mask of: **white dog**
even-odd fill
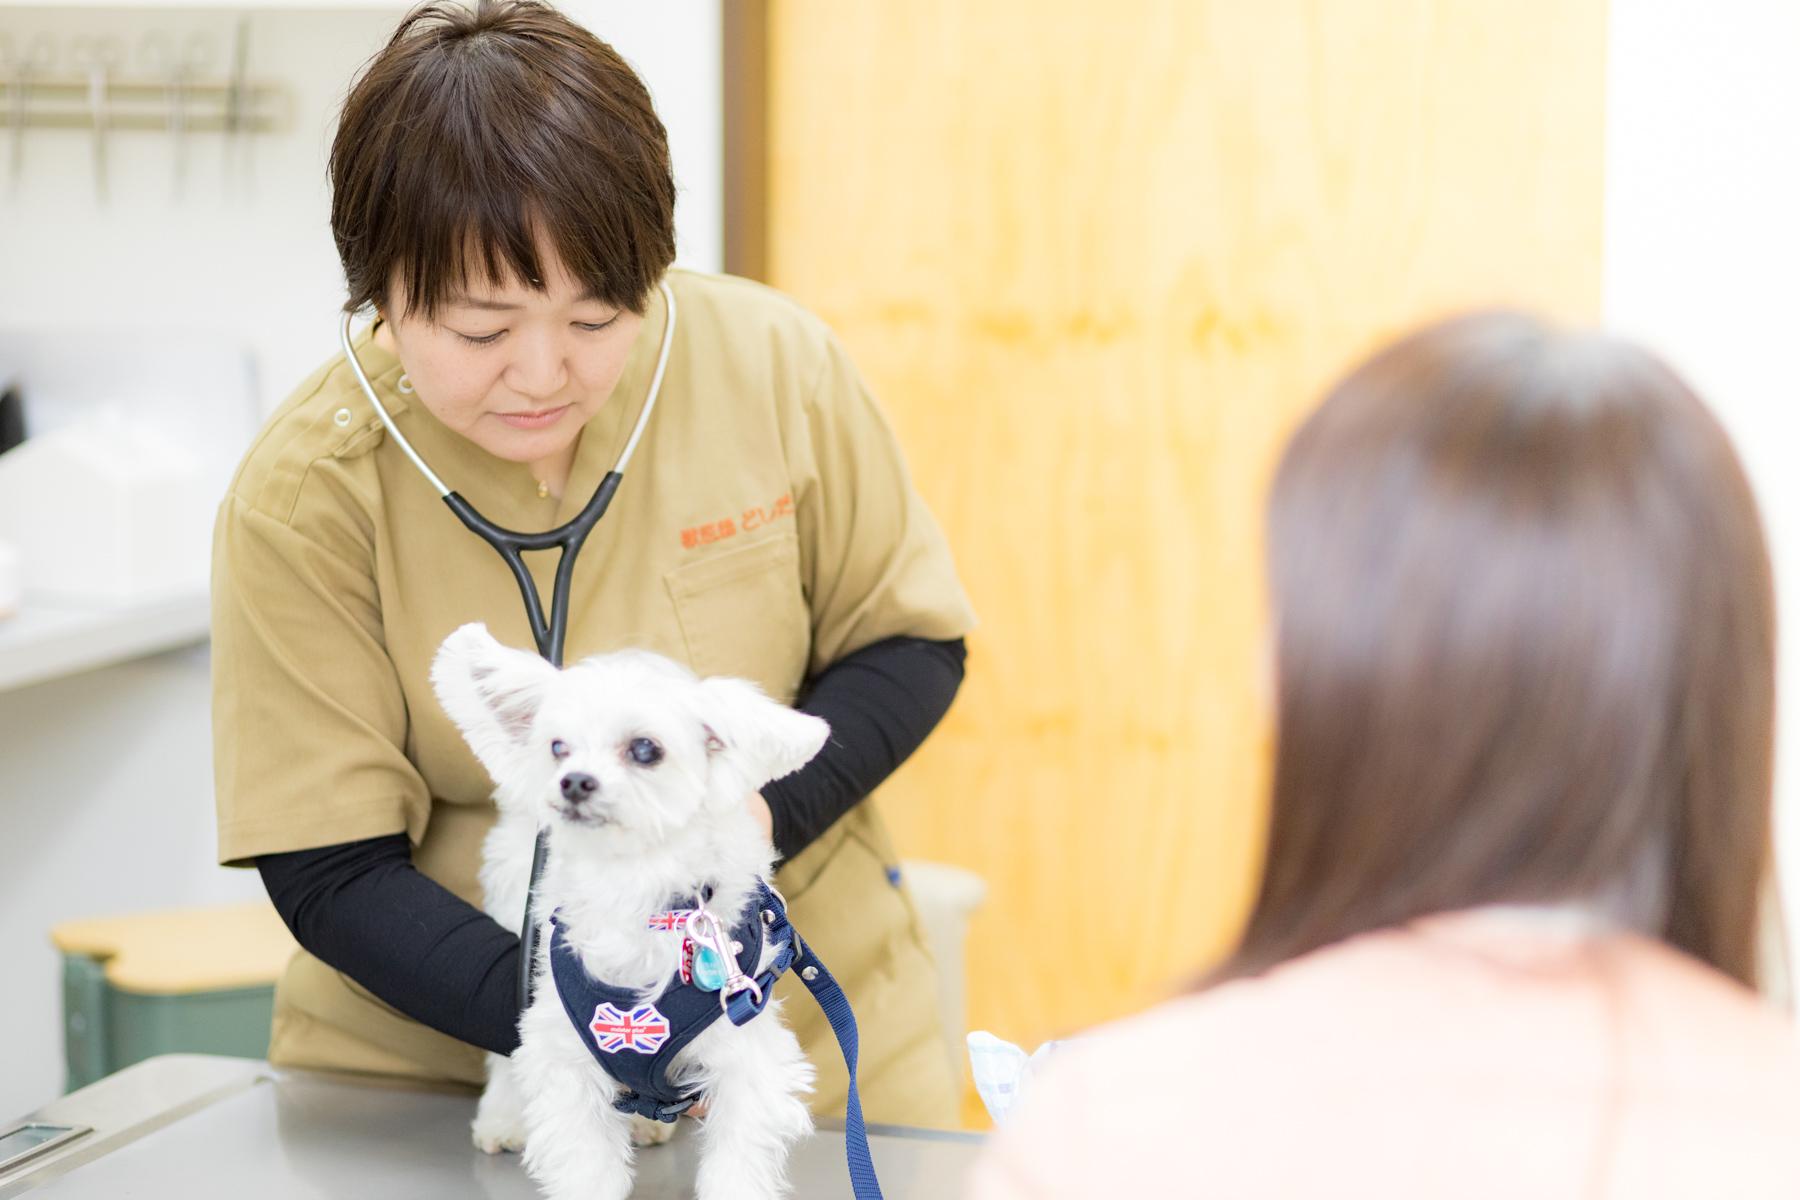
[[[496,782],[500,818],[485,845],[481,876],[488,913],[510,929],[522,923],[534,841],[540,825],[549,829],[549,852],[533,911],[539,923],[532,1002],[520,1020],[521,1045],[511,1058],[489,1055],[489,1077],[471,1132],[481,1150],[522,1149],[525,1167],[550,1197],[625,1198],[633,1183],[633,1143],[662,1140],[670,1128],[615,1109],[622,1088],[605,1072],[561,1001],[551,972],[552,914],[587,974],[651,1000],[683,971],[684,933],[670,924],[684,898],[699,896],[727,930],[745,919],[771,869],[772,850],[745,804],[751,792],[809,762],[829,734],[824,722],[777,704],[744,680],[697,678],[684,667],[645,651],[593,657],[560,672],[536,655],[503,647],[480,625],[466,625],[445,639],[431,675],[439,699]],[[802,1095],[812,1089],[814,1071],[771,1000],[768,1010],[741,1026],[717,1019],[674,1059],[678,1086],[705,1098],[696,1194],[703,1200],[749,1200],[783,1193],[788,1150],[813,1127]],[[759,971],[778,947],[764,946]]]

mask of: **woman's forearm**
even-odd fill
[[[798,708],[828,721],[832,733],[823,751],[799,772],[765,786],[761,792],[770,805],[776,849],[783,860],[794,857],[880,784],[914,752],[946,714],[963,678],[966,650],[963,642],[899,637],[875,643],[837,661],[812,681]]]
[[[396,834],[320,848],[260,856],[255,862],[275,907],[302,947],[405,1014],[455,1038],[504,1055],[517,1047],[519,944],[517,936],[416,869],[406,835]]]

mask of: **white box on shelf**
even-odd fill
[[[0,537],[18,549],[25,586],[34,594],[125,601],[190,593],[206,585],[215,488],[205,462],[178,441],[115,410],[104,410],[29,440],[0,458]]]
[[[0,457],[0,538],[19,550],[27,613],[41,604],[132,604],[205,593],[213,516],[234,468],[257,428],[253,362],[245,345],[207,330],[97,327],[30,330],[0,329],[0,377],[16,381],[23,400],[27,440]]]

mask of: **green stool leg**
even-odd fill
[[[73,1091],[95,1081],[116,1069],[107,1043],[111,1022],[108,1003],[110,992],[105,980],[103,963],[89,957],[69,954],[63,958],[63,1030],[65,1043],[66,1091]]]
[[[269,1045],[274,997],[273,986],[171,995],[144,994],[109,988],[109,1041],[114,1055],[109,1068],[116,1070],[154,1056],[169,1053],[202,1053],[265,1059]]]
[[[118,990],[107,982],[103,962],[86,956],[66,955],[63,961],[63,996],[66,1090],[73,1091],[122,1068],[157,1055],[171,1053],[204,1053],[265,1059],[268,1050],[274,998],[273,986],[162,995]]]

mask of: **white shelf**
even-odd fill
[[[0,618],[0,692],[205,641],[209,631],[209,598],[205,590],[128,605],[27,597],[21,609],[12,617]]]

